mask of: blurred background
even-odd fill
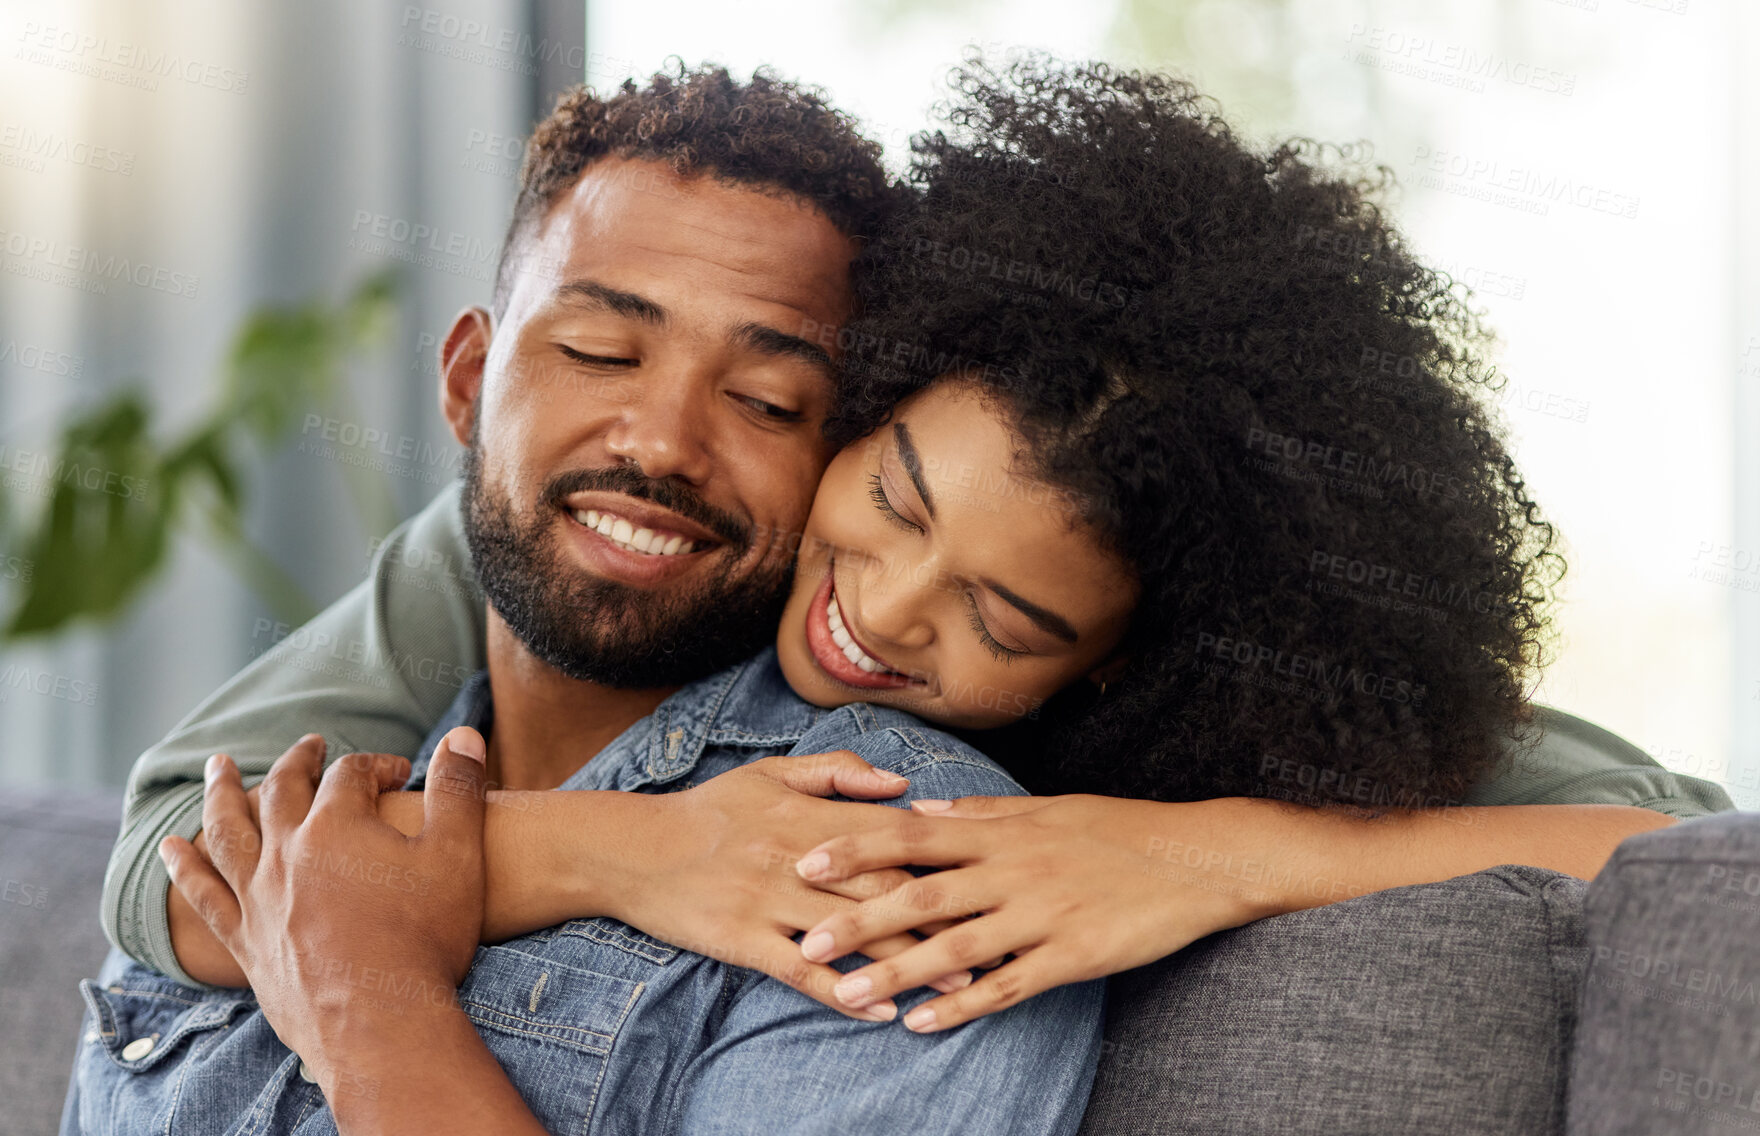
[[[1554,661],[1539,697],[1624,734],[1669,767],[1725,784],[1740,807],[1760,808],[1760,206],[1760,81],[1745,63],[1760,54],[1760,7],[1737,0],[1102,0],[1076,5],[1035,0],[671,0],[663,5],[622,0],[333,0],[227,5],[180,0],[10,0],[0,12],[0,748],[0,782],[120,785],[135,757],[251,657],[362,577],[376,540],[459,472],[436,408],[435,344],[460,306],[487,301],[525,133],[564,86],[646,77],[672,55],[813,82],[865,122],[899,170],[961,52],[1033,49],[1177,71],[1199,83],[1247,137],[1266,142],[1297,135],[1349,145],[1399,176],[1392,206],[1419,252],[1469,286],[1501,337],[1502,408],[1529,483],[1564,535],[1570,565]],[[99,532],[113,556],[81,556]]]

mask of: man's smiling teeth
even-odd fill
[[[636,529],[629,521],[611,514],[590,510],[574,510],[573,516],[580,524],[595,531],[622,549],[650,555],[678,555],[692,552],[697,543],[680,535],[647,528]]]
[[[833,641],[849,661],[868,673],[897,673],[866,654],[847,631],[841,617],[835,594],[828,596],[827,615]]]

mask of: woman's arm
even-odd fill
[[[831,794],[870,799],[895,798],[909,782],[877,769],[851,752],[766,758],[677,793],[645,794],[614,791],[489,791],[484,821],[486,881],[482,939],[489,943],[578,917],[607,915],[701,954],[760,970],[853,1017],[888,1018],[893,1010],[882,1001],[859,1008],[845,1007],[830,995],[839,973],[828,966],[803,963],[793,944],[776,933],[780,925],[802,930],[829,914],[891,889],[913,877],[896,867],[842,881],[829,891],[803,883],[791,867],[810,846],[839,833],[862,830],[902,811],[820,799]],[[189,974],[213,985],[245,985],[245,973],[178,889],[171,889],[167,912],[178,959]],[[298,866],[304,871],[364,874],[370,880],[377,869],[364,825],[359,832],[339,831]],[[379,817],[409,837],[422,830],[422,794],[391,792],[378,796]],[[903,932],[869,945],[870,957],[890,957],[916,945],[917,939]],[[953,990],[971,981],[959,969],[936,980],[939,989]],[[395,888],[407,882],[385,869],[385,886]],[[205,854],[205,840],[198,834],[195,848]]]
[[[797,868],[805,879],[829,881],[878,867],[911,863],[945,868],[819,923],[802,942],[803,957],[819,961],[862,949],[863,941],[923,923],[932,911],[975,916],[899,955],[849,973],[835,991],[851,1007],[915,987],[953,968],[1018,954],[965,989],[926,1003],[905,1018],[911,1028],[942,1029],[1002,1009],[1049,987],[1103,976],[1153,962],[1208,934],[1280,913],[1314,907],[1389,888],[1435,882],[1502,864],[1528,864],[1590,879],[1626,837],[1676,822],[1652,810],[1612,805],[1543,805],[1410,810],[1375,818],[1247,797],[1175,804],[1072,794],[1038,798],[966,798],[933,815],[899,815],[881,827],[833,838],[806,856]]]

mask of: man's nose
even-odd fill
[[[676,477],[694,485],[704,484],[709,479],[711,460],[707,434],[711,420],[710,408],[705,399],[688,384],[674,383],[649,392],[627,404],[605,437],[606,449],[615,457],[635,463],[646,477],[655,480]]]

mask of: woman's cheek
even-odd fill
[[[999,726],[1032,714],[1041,698],[1026,687],[1032,685],[1011,678],[1007,668],[988,658],[978,660],[966,659],[950,672],[943,672],[943,706],[960,715],[963,724],[978,727]]]

